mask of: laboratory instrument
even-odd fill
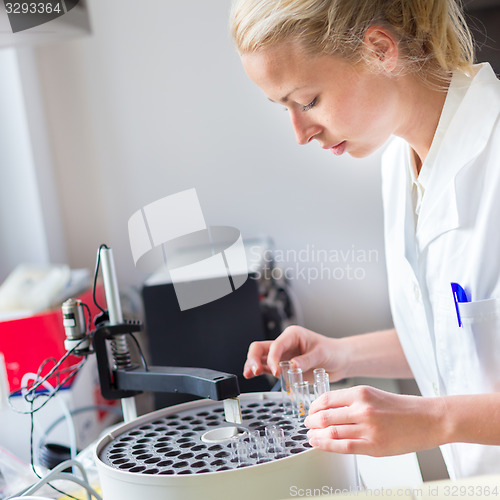
[[[79,350],[79,355],[96,354],[102,394],[107,399],[121,399],[133,403],[133,396],[144,390],[182,392],[210,398],[168,407],[137,418],[133,415],[135,408],[124,408],[125,423],[104,436],[96,446],[95,455],[103,496],[107,500],[135,500],[140,497],[152,500],[175,500],[197,498],[213,499],[228,498],[269,500],[288,497],[291,488],[329,487],[333,490],[357,488],[358,484],[355,456],[329,453],[310,447],[302,420],[285,412],[279,392],[239,394],[238,379],[233,375],[206,369],[136,365],[131,360],[127,342],[140,328],[141,324],[122,320],[112,256],[109,248],[101,248],[106,299],[110,312],[96,320],[96,329],[91,334],[92,345]],[[83,329],[75,326],[82,318],[77,304],[67,304],[65,320],[69,342],[78,342]],[[290,383],[301,382],[301,370],[289,370]]]
[[[237,498],[241,500],[265,500],[289,498],[291,489],[327,488],[331,491],[354,490],[358,485],[355,456],[330,453],[311,448],[307,439],[307,430],[302,421],[284,413],[279,392],[240,394],[243,422],[237,425],[237,434],[230,430],[219,442],[207,442],[202,438],[212,430],[233,427],[224,420],[222,403],[208,400],[194,401],[159,410],[121,426],[102,438],[96,449],[96,459],[103,495],[106,500],[135,500],[140,497],[152,500],[173,500],[203,498],[209,500],[224,498]]]
[[[78,327],[82,322],[83,312],[79,309],[83,306],[76,302],[66,301],[63,306],[63,319],[68,343],[73,349],[74,354],[84,356],[95,353],[97,362],[101,392],[104,398],[111,400],[121,398],[125,422],[132,420],[137,417],[133,397],[146,390],[154,392],[177,392],[224,401],[225,415],[228,420],[238,424],[240,420],[238,397],[239,393],[238,381],[235,375],[202,368],[195,368],[137,365],[132,362],[127,337],[141,330],[142,326],[139,322],[123,320],[119,297],[112,250],[105,246],[100,246],[98,253],[98,265],[102,261],[103,276],[105,293],[108,310],[95,320],[96,328],[91,334],[92,348],[88,342],[84,329]]]

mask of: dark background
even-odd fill
[[[473,33],[476,47],[476,62],[489,62],[497,74],[500,75],[500,0],[464,0],[464,6],[466,11],[467,21]]]

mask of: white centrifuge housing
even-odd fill
[[[291,416],[282,406],[280,393],[249,393],[240,395],[243,420],[237,427],[240,442],[246,442],[251,431],[264,431],[266,427],[273,425],[283,429],[285,437],[284,447],[278,452],[270,448],[264,459],[248,446],[249,454],[242,463],[242,455],[235,456],[234,439],[207,440],[214,429],[234,426],[225,421],[222,401],[200,400],[167,408],[148,414],[117,428],[100,440],[96,449],[96,459],[104,500],[111,500],[182,500],[233,498],[240,500],[265,500],[304,496],[315,489],[323,494],[358,489],[358,478],[355,456],[324,452],[310,447],[302,421]]]

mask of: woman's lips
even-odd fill
[[[329,148],[332,153],[339,156],[343,154],[345,152],[346,148],[346,141],[343,141]]]

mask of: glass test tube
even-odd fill
[[[238,435],[232,436],[230,441],[231,455],[233,461],[236,462],[238,458],[238,456],[237,449],[240,438],[241,437]]]
[[[248,465],[250,461],[250,447],[248,442],[242,437],[238,436],[234,436],[231,440],[231,445],[233,461],[238,463],[239,467],[244,464]]]
[[[249,432],[250,440],[250,457],[255,459],[259,464],[263,461],[268,459],[267,448],[267,441],[265,436],[261,436],[261,432],[257,430],[253,430]]]
[[[291,389],[289,381],[288,371],[293,367],[290,361],[282,361],[279,363],[280,369],[280,379],[282,399],[283,411],[288,414],[291,414],[292,411],[291,406]]]
[[[304,419],[307,415],[309,410],[310,402],[310,398],[309,381],[303,381],[298,383],[294,384],[293,388],[294,394],[294,401],[296,401],[297,415],[299,419]]]
[[[286,446],[285,443],[285,437],[283,429],[275,425],[271,425],[265,427],[265,435],[267,443],[267,452],[270,457],[278,457],[284,455]]]
[[[297,404],[297,400],[295,396],[294,389],[294,385],[303,382],[303,376],[302,369],[298,368],[293,369],[289,369],[288,372],[289,382],[291,390],[292,413],[294,417],[299,417],[299,412]]]
[[[329,376],[324,369],[315,369],[313,373],[315,378],[314,387],[314,397],[317,398],[326,392],[330,390],[329,380]]]

